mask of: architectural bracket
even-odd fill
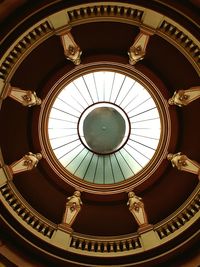
[[[30,152],[17,161],[13,162],[9,167],[10,170],[13,175],[17,173],[23,172],[25,171],[29,171],[36,167],[37,167],[38,161],[42,159],[42,154],[40,153],[32,154],[34,153]]]
[[[36,92],[28,90],[27,91],[20,89],[21,88],[11,86],[10,83],[5,83],[1,78],[0,80],[0,98],[3,99],[9,97],[23,105],[23,106],[30,107],[37,105],[39,105],[43,102],[42,101],[38,96],[37,98]]]
[[[199,180],[200,178],[200,164],[193,160],[189,159],[186,155],[182,154],[182,152],[179,152],[175,154],[170,153],[167,155],[167,159],[171,161],[173,167],[177,168],[179,170],[192,173],[198,175]]]
[[[141,197],[136,196],[134,192],[133,193],[132,191],[128,193],[128,199],[129,197],[127,204],[129,207],[130,212],[131,212],[134,217],[136,221],[139,226],[139,229],[149,229],[149,226],[151,227],[151,225],[149,225],[146,213],[145,211],[144,204]]]
[[[76,43],[70,31],[66,31],[62,33],[60,33],[60,36],[61,40],[64,50],[64,54],[67,60],[68,60],[72,61],[75,65],[79,65],[81,63],[81,59],[80,59],[82,52],[80,48]]]
[[[64,49],[64,54],[67,59],[68,60],[72,61],[75,65],[79,65],[81,62],[80,57],[82,53],[81,49],[80,48],[76,43],[71,33],[70,34],[71,27],[69,23],[70,21],[69,17],[66,10],[62,10],[62,11],[56,13],[48,17],[48,20],[54,30],[56,34],[60,36],[61,42]]]
[[[11,176],[10,175],[9,176],[5,166],[4,165],[1,169],[0,167],[0,188],[3,186],[7,183],[9,178],[7,178]]]
[[[196,87],[192,87],[186,90],[181,90],[175,91],[173,95],[168,101],[169,104],[172,105],[176,105],[180,107],[186,106],[187,105],[193,101],[199,98],[200,98],[200,86],[194,86]]]
[[[81,209],[82,202],[80,196],[81,195],[80,191],[75,191],[73,195],[67,198],[66,207],[63,217],[62,221],[62,225],[63,225],[68,228],[70,228]]]
[[[146,53],[147,44],[148,44],[150,36],[153,34],[153,31],[148,30],[140,28],[140,33],[137,35],[133,44],[130,48],[128,52],[129,58],[129,63],[132,65],[134,65],[139,61],[143,59]]]

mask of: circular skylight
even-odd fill
[[[80,138],[87,148],[92,150],[95,154],[103,154],[101,155],[110,154],[116,152],[120,147],[124,145],[129,135],[130,129],[130,124],[128,118],[124,112],[124,111],[114,104],[104,102],[102,103],[96,103],[94,104],[84,111],[80,118],[79,122],[78,131]]]
[[[111,184],[123,181],[133,176],[143,169],[153,157],[159,142],[161,130],[160,116],[156,105],[150,93],[139,83],[128,76],[117,72],[109,71],[96,71],[77,78],[63,88],[54,100],[50,110],[48,121],[48,134],[51,147],[57,159],[64,168],[78,179],[97,184]]]

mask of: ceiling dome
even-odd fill
[[[11,234],[15,240],[25,248],[29,260],[31,251],[36,254],[31,258],[46,266],[158,266],[164,264],[179,253],[194,245],[199,239],[198,225],[200,216],[199,179],[200,162],[199,145],[200,128],[197,118],[199,107],[200,88],[199,43],[199,17],[194,7],[195,1],[185,4],[175,1],[169,4],[164,1],[128,1],[122,2],[88,1],[53,1],[26,2],[2,23],[0,71],[1,130],[0,179],[1,213],[0,222],[3,229],[2,240],[6,239],[7,233]],[[19,248],[14,261],[6,252],[1,263],[8,262],[21,266],[25,264],[25,256]],[[21,260],[18,253],[22,253]]]
[[[167,152],[171,134],[171,123],[169,109],[159,88],[154,84],[149,82],[149,78],[140,72],[123,64],[112,62],[98,62],[86,64],[77,70],[75,69],[67,73],[55,82],[43,102],[39,118],[38,130],[42,149],[46,152],[46,158],[52,168],[56,168],[62,178],[66,183],[73,182],[75,187],[78,185],[87,192],[105,195],[125,191],[141,184],[145,186],[144,181],[151,178],[150,172],[155,172]],[[91,183],[97,184],[94,187]],[[103,183],[107,185],[102,187]]]

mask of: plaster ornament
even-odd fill
[[[146,53],[146,49],[150,36],[153,34],[144,30],[141,30],[139,34],[137,36],[133,44],[130,48],[128,52],[129,58],[129,63],[132,65],[134,65],[139,61],[143,59]]]
[[[62,44],[64,49],[64,53],[67,59],[68,60],[72,61],[75,65],[79,65],[81,63],[81,59],[80,59],[82,52],[80,48],[75,42],[73,37],[71,33],[69,31],[60,35]]]
[[[68,201],[66,203],[66,208],[63,216],[62,223],[71,226],[75,220],[75,219],[80,211],[81,209],[81,205],[83,204],[80,197],[81,195],[82,194],[78,191],[75,191],[73,195],[67,198]]]
[[[200,86],[195,86],[197,87],[192,87],[189,89],[185,90],[181,90],[175,91],[173,95],[168,101],[169,104],[172,105],[176,105],[180,107],[186,106],[187,105],[193,101],[199,98],[200,96]]]
[[[179,152],[175,154],[170,153],[167,155],[167,159],[171,161],[172,167],[177,168],[179,170],[189,172],[198,175],[198,178],[200,178],[200,164],[193,160],[189,159],[186,155],[182,154],[182,152]]]
[[[37,167],[38,161],[42,159],[42,157],[41,153],[38,153],[34,154],[31,152],[30,152],[17,161],[14,162],[9,166],[11,170],[12,174],[21,173],[19,172],[29,171],[36,167]]]
[[[129,197],[127,204],[129,207],[130,212],[131,212],[139,226],[140,227],[147,226],[149,224],[148,221],[144,206],[144,204],[141,197],[136,196],[134,192],[132,192],[132,191],[128,193],[128,199]]]

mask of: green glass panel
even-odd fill
[[[85,139],[88,145],[94,152],[104,154],[113,152],[120,144],[124,138],[125,130],[125,122],[123,118],[114,108],[106,107],[100,107],[102,108],[97,108],[91,111],[87,116],[84,121],[83,126],[83,130]]]

